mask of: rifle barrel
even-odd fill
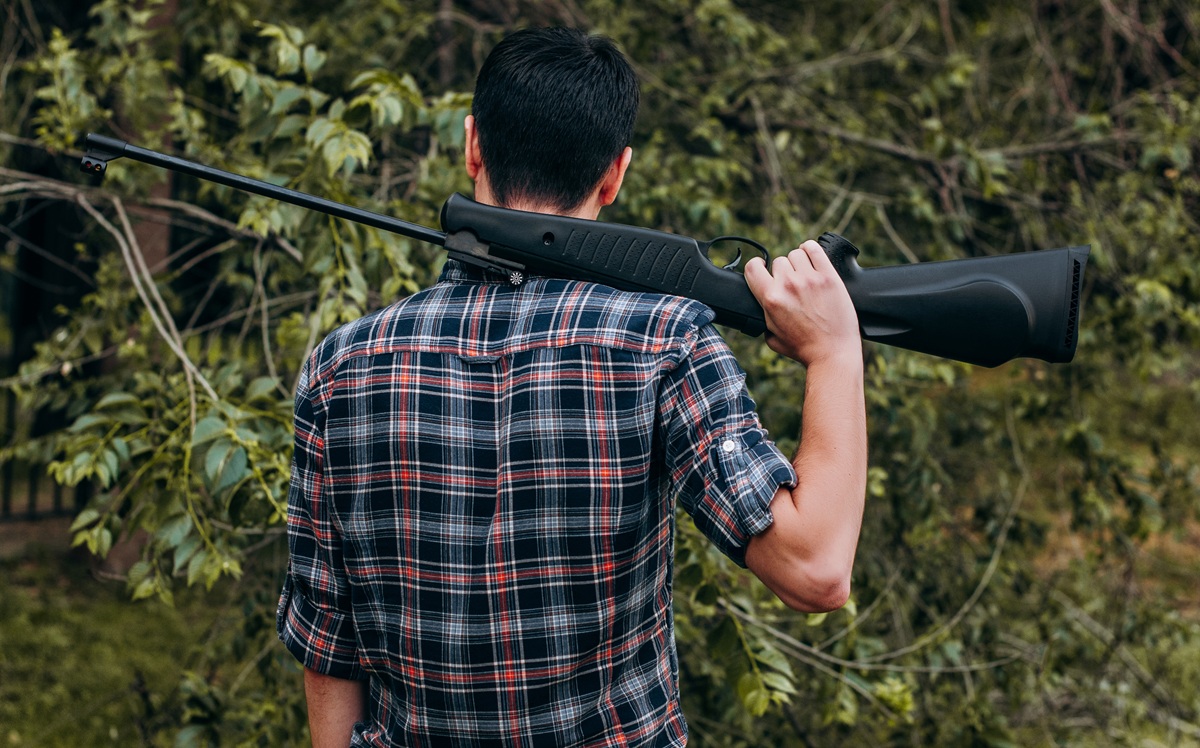
[[[445,243],[446,234],[440,231],[382,214],[365,210],[260,180],[207,166],[195,162],[143,148],[109,137],[89,133],[85,138],[88,156],[103,162],[120,157],[124,157],[299,206],[441,246]]]

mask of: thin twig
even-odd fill
[[[76,267],[43,248],[29,241],[13,231],[6,225],[0,225],[0,230],[12,241],[78,278],[89,286],[94,287],[95,281]]]
[[[933,643],[945,632],[956,626],[975,605],[989,585],[997,567],[1010,530],[1014,521],[1018,508],[1023,500],[1027,485],[1027,478],[1022,476],[996,541],[991,558],[976,588],[955,614],[949,619],[931,631],[923,635],[907,646],[867,658],[862,661],[873,663],[894,659],[918,650]]]
[[[35,372],[14,375],[0,380],[0,389],[5,389],[16,386],[24,386],[33,384],[46,377],[57,375],[63,371],[64,366],[74,369],[91,362],[102,360],[116,353],[119,349],[120,345],[112,345],[98,352],[74,359],[63,361],[52,367]]]
[[[261,310],[261,335],[265,361],[269,374],[274,381],[276,390],[287,399],[291,394],[284,389],[272,356],[270,336],[270,297],[265,288],[265,260],[262,255],[261,244],[256,248],[254,258],[255,280],[256,289],[262,299]]]
[[[1021,659],[1020,655],[1013,655],[982,663],[962,665],[936,666],[919,666],[879,664],[862,660],[849,660],[831,655],[812,645],[807,644],[772,626],[732,606],[722,604],[721,608],[741,620],[772,635],[783,650],[790,650],[791,655],[806,659],[815,658],[837,667],[866,672],[927,673],[964,673],[990,670]]]
[[[893,570],[883,588],[871,603],[861,611],[842,629],[814,646],[817,650],[824,650],[836,643],[855,630],[871,616],[875,610],[879,609],[882,602],[888,596],[899,577],[899,570]]]
[[[173,209],[197,219],[221,228],[237,236],[262,240],[267,238],[251,230],[240,227],[235,224],[197,206],[182,201],[160,198],[155,198],[145,201],[147,205]],[[282,249],[293,259],[298,262],[303,262],[303,254],[283,237],[274,234],[269,238]]]
[[[1053,590],[1050,594],[1053,599],[1063,606],[1070,619],[1079,625],[1082,630],[1115,650],[1127,668],[1148,692],[1154,696],[1163,706],[1173,709],[1177,714],[1172,715],[1179,719],[1182,706],[1156,679],[1154,675],[1133,656],[1115,634],[1077,605],[1064,593],[1059,590]],[[1182,724],[1189,724],[1181,720]]]
[[[888,217],[885,207],[882,205],[876,205],[876,211],[885,232],[888,236],[909,262],[914,263],[918,263],[919,259],[903,240],[893,227]]]
[[[81,193],[77,193],[75,201],[107,232],[111,235],[121,251],[134,282],[135,289],[148,312],[152,322],[164,341],[181,362],[185,371],[194,375],[206,393],[214,402],[218,402],[220,398],[204,376],[199,371],[183,349],[181,344],[171,334],[156,312],[155,305],[140,280],[136,261],[133,257],[133,250],[128,238],[124,235],[93,205]]]

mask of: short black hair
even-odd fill
[[[637,79],[633,68],[611,39],[572,28],[527,28],[507,36],[492,50],[478,73],[472,108],[478,134],[480,153],[494,197],[503,206],[522,199],[568,212],[583,202],[631,140],[639,102]]]

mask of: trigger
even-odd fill
[[[744,237],[727,235],[717,237],[707,242],[698,244],[703,253],[707,256],[710,248],[714,245],[723,242],[737,242],[737,254],[728,264],[724,265],[722,269],[727,270],[732,270],[738,267],[742,259],[742,245],[749,245],[757,249],[761,254],[765,261],[770,261],[770,255],[766,248],[754,240]]]

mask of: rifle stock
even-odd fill
[[[1076,350],[1084,268],[1090,250],[1084,246],[999,256],[866,269],[857,265],[858,248],[839,235],[826,233],[818,239],[845,283],[855,307],[864,339],[992,368],[1020,356],[1056,363],[1070,362]],[[488,245],[492,256],[552,273],[604,283],[622,289],[669,293],[699,300],[714,309],[717,322],[756,336],[766,329],[765,315],[740,273],[714,266],[707,256],[707,246],[692,238],[638,227],[485,206],[456,193],[449,198],[442,209],[442,224],[452,240],[466,232]]]
[[[708,259],[708,248],[722,239],[736,239],[767,252],[754,241],[730,236],[704,243],[688,237],[639,227],[486,206],[454,193],[442,208],[441,223],[447,233],[93,134],[86,135],[81,170],[101,177],[111,159],[126,157],[442,246],[456,259],[510,275],[513,285],[521,283],[526,269],[603,283],[622,289],[681,295],[701,301],[714,309],[717,322],[756,336],[766,331],[765,315],[740,272],[717,267]],[[1069,362],[1076,351],[1084,267],[1090,250],[1085,246],[1001,256],[866,269],[857,264],[858,249],[843,237],[827,233],[818,238],[843,279],[858,313],[862,336],[866,339],[990,368],[1018,357],[1032,357],[1055,363]]]
[[[858,249],[841,237],[827,233],[819,239],[846,284],[857,311],[862,334],[865,339],[992,368],[1017,357],[1031,357],[1054,363],[1070,362],[1077,348],[1083,274],[1090,248],[1081,246],[1008,255],[863,269],[857,263]]]

